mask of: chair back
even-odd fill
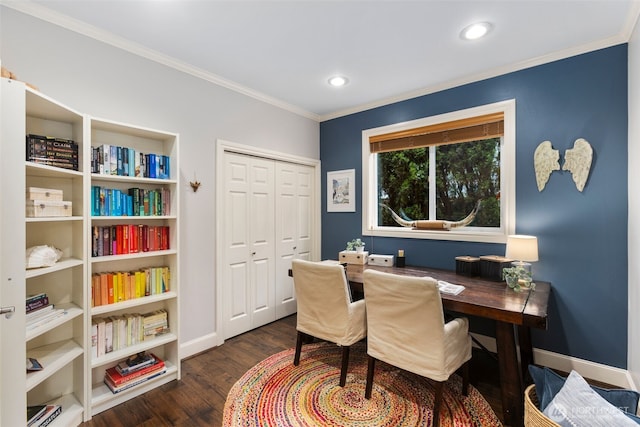
[[[342,345],[350,345],[362,338],[366,335],[365,329],[364,310],[363,302],[351,303],[350,290],[343,265],[295,259],[292,263],[292,270],[297,302],[297,330],[315,337]],[[362,311],[357,317],[361,318],[360,322],[353,321],[355,311]],[[361,310],[356,310],[357,306],[361,306]]]
[[[368,343],[367,351],[369,355],[403,369],[428,377],[449,377],[441,373],[445,371],[446,357],[444,318],[441,298],[436,280],[429,277],[413,277],[393,274],[367,269],[364,273],[364,292],[367,315]]]

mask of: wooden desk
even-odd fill
[[[536,281],[536,291],[525,290],[517,293],[507,287],[506,283],[491,281],[477,277],[468,277],[444,270],[408,266],[404,268],[348,265],[346,271],[353,291],[363,291],[363,271],[370,268],[391,273],[421,277],[426,276],[465,286],[465,290],[457,295],[441,294],[445,310],[496,320],[496,341],[500,378],[504,421],[506,425],[517,427],[523,426],[524,396],[523,380],[528,366],[533,360],[533,355],[530,332],[531,327],[547,329],[547,308],[550,291],[550,283]],[[518,326],[518,336],[520,347],[521,365],[518,360],[515,329]]]

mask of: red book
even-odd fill
[[[128,382],[163,369],[165,366],[164,361],[152,354],[152,356],[156,359],[156,363],[149,365],[125,375],[120,374],[115,367],[108,368],[105,373],[108,377],[112,384],[117,386]]]
[[[123,254],[123,226],[121,225],[117,225],[116,228],[116,254],[118,255]]]

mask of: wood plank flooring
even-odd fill
[[[222,345],[182,361],[182,379],[167,384],[118,406],[94,416],[92,420],[81,425],[85,427],[133,427],[142,426],[149,427],[172,426],[189,427],[210,426],[221,427],[224,405],[228,392],[235,382],[250,368],[260,361],[277,352],[294,347],[296,332],[296,317],[293,315],[228,340]],[[471,384],[479,390],[490,404],[500,419],[502,418],[497,361],[489,357],[486,353],[474,350],[470,371]]]

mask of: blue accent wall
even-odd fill
[[[540,261],[533,265],[535,279],[552,282],[548,331],[533,330],[534,347],[621,368],[627,365],[627,44],[608,48],[323,122],[320,126],[321,157],[323,178],[322,259],[335,258],[349,239],[360,237],[362,214],[361,179],[361,143],[363,130],[510,99],[516,99],[516,233],[538,235]],[[504,254],[504,245],[462,242],[372,237],[364,238],[370,253],[395,254],[400,247],[405,250],[407,264],[454,269],[456,255],[473,255]],[[569,171],[554,171],[542,193],[537,190],[533,164],[533,152],[541,141],[550,140],[564,161],[564,152],[579,138],[585,138],[593,147],[594,157],[589,178],[583,192],[578,192]],[[326,213],[326,171],[356,169],[357,196],[355,213]],[[472,327],[483,332],[485,326],[475,320]]]

